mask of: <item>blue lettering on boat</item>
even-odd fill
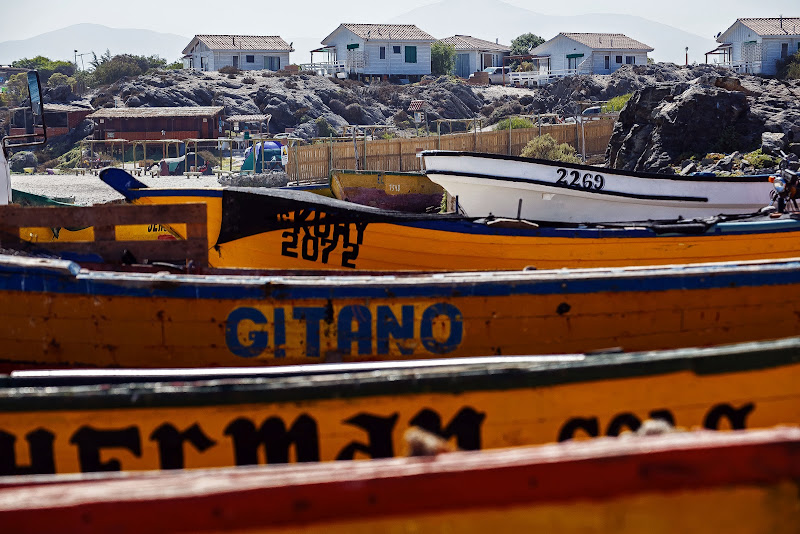
[[[402,355],[411,355],[420,348],[432,354],[445,354],[455,351],[463,341],[463,318],[459,308],[447,303],[436,303],[423,310],[417,327],[414,305],[402,305],[398,311],[387,305],[375,306],[374,311],[364,305],[350,305],[342,307],[336,316],[335,333],[336,350],[343,355],[389,355],[393,348]],[[271,325],[265,313],[255,308],[243,307],[232,311],[227,318],[225,336],[227,346],[233,354],[245,358],[261,356],[269,349],[277,359],[285,357],[287,343],[286,322],[287,309],[281,308],[273,309]],[[331,324],[333,320],[333,309],[323,306],[294,307],[288,311],[292,320],[298,321],[303,325],[301,338],[296,342],[305,348],[305,357],[320,358],[324,324]]]

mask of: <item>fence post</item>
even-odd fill
[[[512,117],[514,116],[510,116],[509,119],[509,127],[508,148],[508,155],[511,156],[512,154],[512,130],[513,124]]]

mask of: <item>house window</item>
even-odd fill
[[[635,56],[626,56],[625,59],[626,64],[630,64],[631,65],[635,64]]]
[[[239,57],[237,56],[233,56],[232,59],[233,63],[233,67],[238,68],[239,66]]]
[[[278,71],[281,67],[280,62],[280,56],[264,56],[264,68],[268,70],[274,71]]]
[[[605,56],[604,59],[604,69],[606,70],[610,70],[610,56]]]
[[[417,46],[405,46],[405,63],[417,63]]]
[[[382,60],[386,59],[386,48],[385,46],[381,46],[380,49],[380,59],[382,59]]]
[[[781,46],[781,53],[780,58],[784,59],[788,57],[788,43],[782,43]]]
[[[393,46],[393,53],[396,54],[400,54],[401,52],[401,46]]]
[[[254,55],[246,55],[246,63],[254,63]]]
[[[617,55],[615,58],[616,65],[617,64],[622,64],[622,57],[621,55]]]

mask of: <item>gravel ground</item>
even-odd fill
[[[72,198],[75,204],[86,205],[105,203],[115,200],[123,200],[122,196],[105,184],[96,176],[90,174],[82,175],[57,175],[37,174],[31,175],[13,174],[11,178],[13,188],[25,192],[59,198]],[[171,176],[157,177],[143,176],[136,178],[151,187],[160,188],[181,188],[220,187],[215,176],[204,176],[187,178],[182,176]]]

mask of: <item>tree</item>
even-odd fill
[[[59,73],[69,77],[74,75],[75,71],[75,64],[65,61],[55,61],[43,56],[37,56],[31,59],[25,58],[13,62],[12,67],[34,70],[38,71],[42,83],[47,83],[51,75],[55,73]]]
[[[456,51],[454,46],[445,44],[440,41],[437,41],[431,45],[431,66],[432,74],[437,75],[444,75],[452,73],[455,68]]]
[[[75,89],[77,82],[75,78],[67,76],[64,74],[56,72],[51,75],[47,83],[47,87],[57,87],[61,85],[67,85],[73,90]]]
[[[10,76],[6,85],[5,99],[8,106],[16,106],[20,104],[29,97],[27,75],[24,73],[19,73]]]
[[[530,49],[539,45],[545,42],[543,38],[532,33],[525,33],[512,40],[511,45],[512,50],[511,55],[525,55],[529,54]]]
[[[800,50],[793,55],[783,60],[779,60],[777,66],[778,68],[777,77],[781,79],[800,79]]]

